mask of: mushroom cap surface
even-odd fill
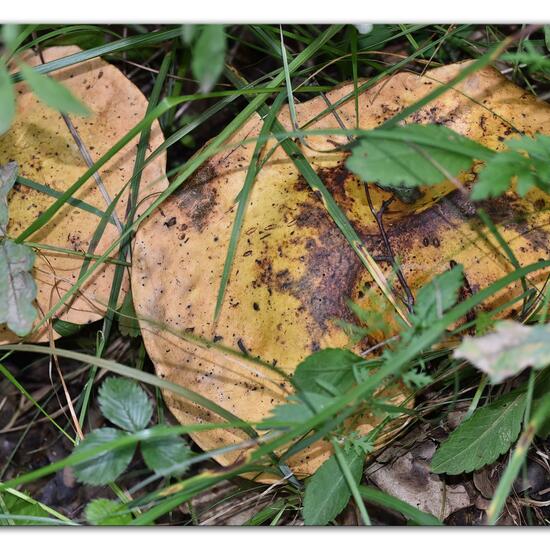
[[[198,392],[242,419],[261,422],[293,389],[271,370],[213,347],[206,348],[184,338],[190,333],[259,358],[291,374],[303,359],[318,349],[347,346],[348,337],[337,320],[358,323],[347,304],[349,299],[365,310],[379,312],[397,332],[394,316],[365,268],[327,212],[320,197],[311,189],[280,145],[259,171],[250,195],[230,277],[218,321],[214,323],[214,310],[236,210],[236,197],[242,188],[262,122],[256,114],[231,138],[224,149],[212,157],[141,226],[135,238],[132,278],[133,296],[146,347],[159,376]],[[473,205],[449,182],[423,189],[424,195],[412,205],[394,199],[384,217],[387,234],[413,293],[456,262],[462,264],[472,293],[514,270],[490,234],[476,219]],[[406,122],[442,124],[497,151],[517,132],[550,134],[550,106],[506,79],[491,66],[473,74],[409,117]],[[301,149],[374,257],[385,254],[380,232],[366,200],[365,184],[345,168],[346,154],[334,147],[345,142],[343,136],[318,135],[308,137]],[[548,256],[548,198],[536,189],[521,200],[512,190],[501,198],[483,203],[522,265]],[[457,75],[467,62],[433,69],[420,76],[406,71],[387,78],[359,95],[359,128],[372,129]],[[350,94],[349,100],[336,108],[338,119],[329,112],[307,129],[334,129],[342,122],[348,129],[357,126],[352,84],[344,84],[326,95],[331,104]],[[168,406],[181,423],[222,422],[219,416],[170,392],[164,392]],[[310,475],[331,454],[331,444],[321,441],[291,457],[287,463],[297,475]],[[192,437],[205,450],[242,443],[249,438],[239,429],[193,432]],[[324,98],[318,97],[295,105],[300,127],[327,108]],[[522,292],[518,282],[482,305],[490,309]],[[385,396],[395,404],[402,404],[410,394],[402,385],[388,387]],[[358,353],[381,341],[387,336],[375,330],[353,349]],[[381,420],[366,411],[355,428],[366,433]],[[215,457],[224,466],[235,462],[247,451],[238,449]],[[391,194],[369,183],[376,210]],[[287,130],[293,129],[288,107],[284,107],[277,118]],[[478,164],[469,171],[458,178],[467,189],[475,179]],[[549,271],[533,273],[529,280],[540,287]],[[263,156],[276,143],[272,140],[264,147]],[[392,268],[381,263],[388,278]]]
[[[0,137],[0,164],[17,161],[20,175],[62,194],[89,169],[60,113],[46,105],[23,82],[16,85],[17,114],[10,130]],[[145,117],[148,101],[140,90],[117,68],[97,57],[49,74],[68,88],[92,113],[87,117],[69,116],[94,163]],[[84,260],[80,256],[38,248],[33,273],[37,286],[38,321],[78,279]],[[87,252],[94,233],[101,219],[98,215],[66,203],[43,228],[31,236],[30,241],[78,252]],[[102,318],[106,313],[115,267],[114,263],[104,263],[84,283],[77,294],[57,312],[56,317],[75,324],[85,324]],[[7,231],[10,237],[15,238],[57,199],[43,192],[17,183],[8,198],[10,220]],[[138,135],[98,171],[110,199],[114,199],[132,177],[139,138]],[[164,152],[146,166],[141,176],[139,199],[141,212],[149,198],[167,187],[165,172],[166,158]],[[104,213],[107,208],[106,201],[92,176],[73,197]],[[119,231],[110,220],[93,253],[100,256],[119,236]],[[75,46],[45,48],[42,52],[46,63],[81,51]],[[156,120],[151,129],[149,153],[163,143],[163,135]],[[114,209],[118,219],[125,222],[129,185]],[[40,342],[50,339],[49,327],[45,325],[25,339]],[[0,344],[19,341],[18,337],[4,326],[0,326]],[[28,66],[41,65],[40,57],[29,50],[21,58]],[[127,291],[129,276],[125,274],[120,297]],[[115,249],[111,256],[116,257],[118,253]]]

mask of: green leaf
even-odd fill
[[[545,44],[548,51],[550,52],[550,25],[544,25]]]
[[[53,328],[60,336],[64,337],[71,336],[79,332],[83,325],[78,324],[62,320],[57,318],[53,320]]]
[[[346,163],[347,167],[364,181],[375,182],[390,188],[412,187],[437,184],[447,179],[448,174],[455,178],[461,171],[470,168],[473,160],[490,158],[493,153],[479,144],[460,135],[445,126],[411,124],[388,129],[376,129],[368,132],[359,139]]]
[[[528,173],[528,160],[517,152],[501,152],[482,169],[470,195],[472,200],[480,200],[499,196],[503,194],[508,190],[512,179],[519,171],[523,173]]]
[[[335,456],[334,455],[325,461],[310,479],[306,486],[303,507],[303,515],[305,524],[310,526],[321,525],[326,525],[336,517],[345,507],[349,500],[351,493],[347,482]],[[352,450],[347,451],[343,450],[342,452],[355,482],[359,483],[362,475],[364,459],[364,455]]]
[[[103,485],[113,482],[125,471],[132,459],[136,448],[136,443],[130,445],[106,451],[102,451],[97,455],[74,466],[74,472],[77,480],[83,483],[96,486]],[[115,442],[126,435],[124,432],[113,428],[101,428],[90,432],[73,452],[73,456],[84,451],[89,451],[101,445],[111,442]]]
[[[315,411],[319,411],[326,407],[333,399],[327,396],[308,392],[300,394],[293,394],[288,397],[285,403],[278,405],[272,410],[269,417],[262,421],[259,427],[262,429],[269,429],[273,427],[277,429],[294,426],[310,419],[315,415]]]
[[[429,374],[419,371],[415,369],[411,369],[402,375],[402,380],[408,388],[417,389],[422,388],[432,383],[433,379]]]
[[[546,192],[550,192],[550,137],[538,134],[533,138],[528,136],[512,139],[507,142],[508,150],[498,153],[494,158],[487,162],[486,166],[481,171],[471,194],[472,200],[480,200],[501,195],[506,192],[511,185],[513,178],[517,176],[517,193],[523,197],[534,185]]]
[[[215,85],[223,70],[226,50],[226,37],[223,25],[205,25],[201,31],[193,48],[191,68],[194,76],[200,83],[200,91],[207,92]]]
[[[522,64],[526,65],[529,72],[533,73],[537,72],[548,73],[550,72],[550,60],[547,55],[545,55],[537,50],[535,46],[528,39],[523,42],[523,51],[518,51],[504,54],[500,57],[502,61],[512,62],[517,65]]]
[[[28,519],[24,519],[20,517],[9,520],[6,518],[0,520],[0,526],[9,525],[11,523],[15,525],[44,525],[44,523],[33,519],[34,518],[48,518],[50,517],[38,503],[29,502],[10,493],[4,492],[0,493],[0,497],[9,515],[18,516],[28,516]],[[2,511],[2,507],[0,507],[0,514]]]
[[[140,329],[139,324],[133,303],[132,293],[127,291],[122,305],[119,311],[120,315],[118,317],[118,325],[121,335],[134,338],[140,336]]]
[[[364,364],[364,360],[359,356],[346,349],[333,349],[329,348],[314,353],[301,362],[298,366],[293,377],[293,382],[300,391],[317,394],[327,394],[327,388],[332,388],[339,393],[344,393],[352,386],[355,381],[354,372],[354,367],[360,364]]]
[[[443,525],[441,521],[431,514],[423,512],[417,508],[397,498],[372,487],[362,485],[358,488],[363,499],[378,505],[383,506],[402,514],[413,522],[418,525],[427,525],[432,526],[439,525]]]
[[[3,60],[0,60],[0,135],[1,135],[8,131],[15,116],[15,97],[11,78]]]
[[[51,107],[63,113],[72,113],[76,115],[83,116],[89,115],[89,111],[87,107],[80,102],[67,88],[50,77],[43,75],[24,64],[20,64],[19,67],[22,75],[32,89],[41,100]]]
[[[505,396],[491,404],[477,409],[472,416],[463,422],[459,426],[439,448],[432,459],[431,467],[434,473],[444,473],[453,475],[476,470],[494,462],[499,456],[507,451],[519,436],[526,404],[526,394],[522,392],[515,392]]]
[[[196,34],[197,29],[197,25],[191,24],[183,24],[181,27],[181,37],[185,45],[189,46],[192,42]]]
[[[9,239],[3,239],[0,243],[0,323],[7,323],[8,328],[19,336],[24,336],[31,331],[37,312],[33,305],[37,292],[37,288],[31,272],[35,259],[35,254],[31,248],[23,244],[18,244]]]
[[[464,282],[462,265],[458,264],[451,269],[434,277],[428,284],[424,286],[418,291],[414,308],[414,314],[411,319],[415,328],[428,328],[434,323],[440,320],[445,312],[455,305],[458,299],[460,289]]]
[[[98,498],[90,502],[85,509],[85,514],[86,520],[89,524],[99,526],[110,525],[112,526],[129,524],[132,519],[131,515],[127,510],[124,505],[119,502],[102,498]]]
[[[16,162],[10,162],[5,165],[0,165],[0,237],[5,235],[9,219],[8,198],[7,200],[8,195],[16,181],[18,170],[18,166]]]
[[[529,136],[523,136],[513,139],[508,142],[508,146],[511,150],[523,152],[527,154],[529,158],[531,171],[535,180],[535,184],[545,191],[550,191],[550,136],[538,134],[533,138]],[[521,189],[521,180],[518,186],[518,192],[523,195],[529,190],[527,189]]]
[[[1,31],[1,39],[7,49],[8,50],[12,51],[19,33],[19,25],[15,24],[3,24]]]
[[[126,431],[133,432],[146,428],[151,419],[153,411],[151,403],[144,390],[134,381],[126,378],[118,377],[110,377],[101,386],[98,399],[101,411],[106,418],[111,422]]]
[[[497,384],[529,367],[540,369],[550,365],[550,324],[526,326],[514,321],[506,320],[497,324],[494,332],[480,337],[465,337],[460,345],[454,352],[454,357],[467,360],[484,373],[488,374],[492,383]]]
[[[178,475],[183,473],[188,468],[180,464],[189,459],[192,453],[189,447],[182,438],[174,435],[166,438],[150,440],[144,441],[141,445],[141,449],[144,460],[147,466],[156,473],[162,475]]]

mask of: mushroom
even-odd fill
[[[0,164],[17,161],[20,176],[53,190],[62,193],[87,171],[88,166],[60,113],[42,103],[24,82],[16,87],[17,113],[11,129],[0,138]],[[149,103],[140,90],[117,68],[98,58],[53,72],[52,76],[64,85],[92,111],[89,117],[71,117],[72,122],[94,163],[144,117]],[[38,248],[33,274],[38,286],[37,303],[40,319],[77,280],[83,264],[82,253],[86,253],[100,219],[97,215],[72,203],[65,204],[45,226],[32,236],[32,242],[80,253],[76,255],[48,248]],[[103,213],[107,208],[107,200],[113,200],[132,177],[139,137],[136,137],[98,172],[105,189],[101,190],[93,177],[72,197]],[[81,287],[78,294],[57,313],[58,318],[76,324],[86,324],[101,318],[105,315],[116,264],[104,262]],[[10,222],[7,229],[10,237],[15,238],[55,201],[54,197],[34,188],[21,184],[15,186],[9,196]],[[165,155],[160,155],[146,166],[142,173],[139,196],[143,207],[145,198],[166,188]],[[120,236],[115,223],[108,223],[94,253],[101,254]],[[79,52],[76,46],[46,48],[43,52],[44,61],[48,62]],[[150,147],[154,149],[164,141],[159,125],[156,121],[151,128]],[[124,223],[128,194],[126,190],[115,208],[117,219]],[[49,338],[48,326],[44,325],[27,337],[41,343]],[[20,340],[6,327],[0,325],[0,344]],[[40,57],[29,50],[21,59],[28,65],[35,66],[41,63]],[[128,277],[126,274],[121,293],[122,298],[128,287]]]
[[[250,197],[219,319],[214,323],[215,305],[236,210],[236,196],[240,193],[262,123],[259,116],[253,116],[231,139],[226,148],[212,157],[142,225],[135,238],[132,275],[133,296],[146,347],[159,376],[198,392],[247,421],[262,421],[293,389],[269,369],[258,367],[245,356],[258,357],[291,374],[303,359],[316,350],[347,345],[349,340],[337,319],[358,323],[347,305],[348,298],[362,308],[386,315],[377,286],[325,209],[322,200],[312,190],[280,146],[258,173]],[[411,205],[394,199],[384,217],[387,234],[413,293],[454,262],[462,264],[472,293],[503,276],[510,268],[491,235],[476,219],[474,205],[449,182],[422,189],[423,195]],[[442,124],[495,150],[504,147],[505,140],[519,132],[550,134],[550,106],[509,81],[494,68],[486,68],[471,75],[408,118],[406,122]],[[346,154],[333,146],[344,141],[342,136],[308,136],[301,149],[375,258],[385,253],[377,223],[368,205],[365,184],[345,168]],[[483,203],[521,263],[528,263],[548,255],[548,198],[535,189],[522,200],[512,191],[498,199]],[[469,62],[435,68],[422,75],[402,72],[387,78],[359,95],[359,128],[372,129],[457,75]],[[337,128],[340,120],[348,129],[356,126],[353,84],[344,84],[326,95],[331,105],[350,93],[351,99],[317,121],[308,129]],[[222,420],[212,412],[169,392],[164,392],[168,406],[181,423],[214,422]],[[290,458],[288,464],[298,476],[311,474],[332,452],[329,443],[318,442]],[[238,429],[195,432],[192,437],[205,450],[243,442],[248,437]],[[295,106],[300,127],[327,108],[326,99],[319,97]],[[205,348],[185,338],[186,331],[245,353],[238,358],[216,347]],[[483,304],[491,309],[522,290],[513,284],[502,293]],[[368,185],[375,209],[392,195],[372,183]],[[387,395],[395,404],[403,403],[409,392],[398,384]],[[372,414],[360,418],[356,430],[366,432],[379,422]],[[384,335],[374,332],[354,349],[359,352],[381,341]],[[230,465],[242,455],[240,450],[216,456],[221,465]],[[292,130],[289,108],[283,108],[277,118],[286,129]],[[475,179],[476,166],[458,178],[467,189]],[[547,273],[535,272],[529,282],[541,286]],[[389,278],[391,267],[381,263],[381,267]],[[270,150],[275,141],[269,141],[263,152]]]

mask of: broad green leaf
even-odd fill
[[[545,42],[547,50],[550,52],[550,25],[544,25],[544,28]]]
[[[113,482],[123,473],[130,463],[134,454],[136,447],[136,443],[126,446],[107,451],[102,451],[97,455],[74,466],[74,472],[77,480],[83,483],[96,486],[103,485]],[[90,432],[73,452],[73,456],[81,452],[90,450],[110,442],[115,442],[126,435],[124,432],[113,428],[101,428]]]
[[[526,394],[522,392],[514,392],[503,397],[494,403],[477,409],[472,416],[460,424],[449,437],[439,448],[432,459],[431,468],[434,473],[444,473],[453,475],[476,470],[494,462],[499,456],[507,451],[516,440],[520,433],[526,402]]]
[[[359,139],[346,163],[348,168],[366,182],[375,182],[390,188],[415,187],[423,185],[439,184],[450,176],[455,177],[462,171],[470,167],[474,159],[485,159],[490,157],[493,153],[479,144],[443,126],[410,124],[389,129],[376,129],[368,132]]]
[[[84,105],[64,86],[52,78],[45,75],[41,74],[25,64],[20,64],[19,67],[22,75],[29,85],[39,98],[42,101],[51,107],[63,113],[71,113],[81,116],[87,116],[89,112],[88,108]]]
[[[133,432],[146,428],[151,419],[153,411],[151,403],[144,390],[134,381],[126,378],[118,377],[110,377],[101,386],[98,399],[100,408],[104,416],[111,422],[126,431]]]
[[[9,329],[19,336],[24,336],[31,331],[37,312],[33,305],[37,292],[37,288],[31,272],[35,259],[35,254],[31,248],[23,244],[18,244],[9,239],[2,239],[0,243],[0,323],[6,323]]]
[[[204,25],[193,48],[191,68],[194,76],[200,83],[200,91],[207,92],[215,85],[223,70],[226,50],[226,37],[223,25]]]
[[[85,514],[86,520],[89,524],[99,526],[111,525],[112,526],[129,524],[132,519],[131,514],[127,511],[122,503],[103,498],[99,498],[91,501],[85,508]]]
[[[303,507],[303,515],[305,524],[310,526],[321,525],[326,525],[336,517],[345,507],[349,500],[351,493],[347,482],[334,455],[324,462],[307,483],[305,491]],[[344,457],[355,482],[359,483],[362,475],[364,456],[352,449],[347,452],[343,450]]]
[[[497,384],[508,378],[516,375],[529,366],[539,370],[550,365],[550,324],[526,326],[514,321],[506,320],[497,324],[494,332],[480,337],[465,337],[461,344],[454,352],[454,357],[468,360],[474,366],[488,375],[493,384]]]
[[[15,116],[15,97],[11,78],[9,74],[6,66],[3,60],[0,60],[0,135],[1,135],[8,131]]]
[[[181,474],[186,470],[187,466],[177,466],[189,459],[192,453],[189,447],[181,437],[175,436],[171,436],[162,439],[148,440],[144,441],[141,445],[141,449],[144,460],[147,466],[156,473],[162,475],[177,475]]]
[[[332,349],[328,348],[314,353],[301,362],[298,366],[293,377],[293,381],[298,389],[303,392],[309,392],[317,394],[324,394],[332,388],[339,393],[343,393],[349,389],[353,384],[355,380],[354,375],[354,367],[364,362],[363,359],[350,351],[345,349]]]
[[[7,200],[8,195],[16,181],[18,169],[18,166],[16,162],[10,162],[5,165],[0,165],[0,238],[5,235],[9,219],[8,198]]]

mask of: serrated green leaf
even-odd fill
[[[0,165],[0,238],[5,235],[9,219],[8,198],[7,200],[8,195],[16,181],[18,170],[18,166],[16,162],[10,162],[5,165]]]
[[[492,158],[481,171],[471,194],[472,200],[480,200],[499,196],[506,192],[512,184],[513,178],[517,178],[517,191],[520,196],[524,196],[532,187],[536,186],[547,192],[550,191],[550,137],[538,134],[534,138],[527,136],[512,139],[507,142],[508,150],[499,153]]]
[[[347,482],[334,454],[320,466],[307,483],[305,491],[303,507],[303,515],[305,524],[311,526],[326,525],[336,517],[345,507],[349,500],[351,493]],[[347,450],[341,450],[347,463],[355,483],[359,483],[362,475],[364,459],[364,455],[355,451],[354,449]]]
[[[439,448],[432,459],[431,468],[434,473],[444,473],[453,475],[476,470],[494,462],[499,456],[507,451],[519,436],[526,404],[526,394],[522,392],[517,392],[505,396],[492,404],[477,409],[472,416],[463,422],[459,426]]]
[[[70,92],[68,88],[59,83],[51,77],[41,74],[24,64],[19,65],[21,73],[28,84],[36,94],[41,101],[53,108],[63,113],[72,113],[79,116],[86,116],[90,113],[88,108]]]
[[[325,394],[328,386],[341,393],[346,392],[353,384],[355,380],[354,375],[354,368],[365,361],[359,356],[346,349],[333,349],[329,348],[314,353],[301,362],[296,369],[293,380],[299,390],[305,392],[316,394]]]
[[[505,193],[511,185],[511,181],[514,176],[520,172],[524,174],[529,174],[529,164],[528,160],[517,152],[509,151],[500,153],[482,169],[470,195],[472,200],[480,200],[499,196]]]
[[[147,466],[156,473],[162,475],[178,475],[183,473],[188,468],[185,465],[181,466],[183,462],[189,459],[192,453],[189,447],[181,437],[175,436],[171,436],[166,438],[144,441],[141,445],[141,449],[144,460]]]
[[[112,525],[112,526],[129,524],[132,519],[131,515],[127,510],[124,505],[119,502],[103,498],[99,498],[90,502],[85,509],[85,515],[87,523],[98,526]]]
[[[447,179],[447,173],[456,178],[460,171],[469,169],[474,159],[485,159],[490,157],[493,153],[479,144],[443,126],[410,124],[389,129],[376,129],[368,132],[359,139],[346,163],[347,167],[366,182],[376,182],[386,187],[395,188],[437,184]]]
[[[529,136],[523,136],[513,139],[508,142],[508,147],[512,150],[527,153],[530,164],[531,174],[535,181],[535,185],[546,191],[550,191],[550,136],[541,134],[537,134],[534,138]],[[529,189],[521,189],[518,184],[518,193],[523,196]]]
[[[134,454],[136,448],[136,444],[130,445],[107,451],[103,451],[91,458],[74,466],[74,472],[77,480],[83,483],[96,486],[103,485],[113,482],[123,473],[130,463]],[[100,428],[88,434],[75,450],[73,455],[90,450],[110,442],[114,442],[126,435],[124,432],[113,428]]]
[[[507,378],[518,374],[527,367],[542,369],[550,364],[550,324],[526,326],[514,321],[508,320],[496,324],[494,332],[480,337],[466,336],[454,353],[454,357],[467,360],[474,366],[488,375],[493,384],[498,384]]]
[[[9,329],[19,336],[24,336],[31,331],[37,313],[33,303],[36,297],[37,288],[31,272],[35,259],[35,254],[32,249],[23,244],[18,244],[9,239],[3,239],[0,243],[0,323],[6,323]]]
[[[12,81],[6,66],[3,60],[0,60],[0,135],[1,135],[8,131],[15,116],[15,98]]]
[[[215,85],[223,70],[226,50],[226,37],[223,25],[204,25],[193,48],[192,61],[191,66],[194,77],[200,82],[200,91],[207,92]]]
[[[109,377],[102,385],[99,391],[98,402],[103,415],[111,422],[126,431],[133,432],[146,428],[151,419],[153,411],[152,404],[143,389],[134,381],[126,378],[116,377]]]

